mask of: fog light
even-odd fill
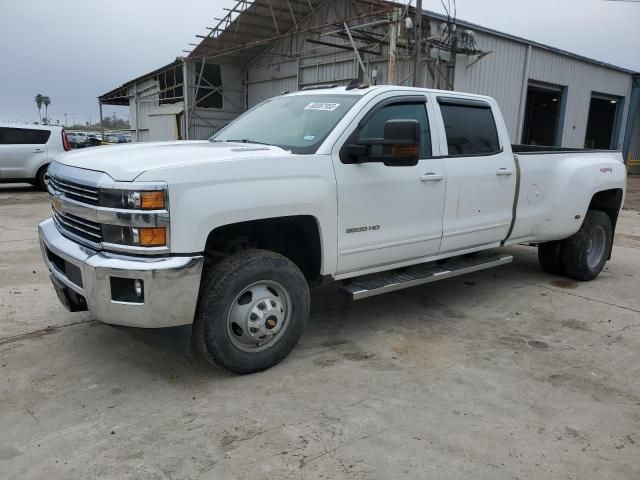
[[[140,279],[136,279],[117,277],[110,277],[111,297],[112,301],[119,302],[142,304],[144,303],[144,282]]]

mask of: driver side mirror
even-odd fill
[[[385,121],[383,138],[361,138],[356,141],[345,144],[341,152],[342,161],[349,164],[358,163],[380,162],[387,166],[416,166],[419,160],[420,146],[420,126],[418,121],[413,119],[393,119]]]

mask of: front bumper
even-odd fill
[[[88,310],[99,320],[105,323],[146,328],[170,327],[192,323],[196,307],[203,263],[203,256],[139,257],[96,251],[67,239],[59,232],[52,219],[47,219],[39,225],[40,244],[44,261],[50,271],[54,286],[63,305],[71,311]],[[115,294],[111,288],[113,279],[141,279],[144,290],[143,299],[134,302],[113,300]]]

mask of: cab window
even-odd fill
[[[420,158],[426,158],[431,156],[431,139],[428,118],[425,103],[419,102],[413,103],[390,104],[377,111],[373,115],[360,130],[356,140],[372,138],[383,138],[385,122],[389,120],[401,119],[406,120],[417,120],[420,125]],[[382,145],[372,145],[371,150],[371,156],[382,155]]]

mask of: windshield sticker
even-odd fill
[[[339,103],[328,103],[316,102],[312,102],[305,107],[304,110],[313,110],[331,112],[335,111],[340,105]]]
[[[304,135],[303,140],[306,141],[312,141],[317,137],[314,135]]]

